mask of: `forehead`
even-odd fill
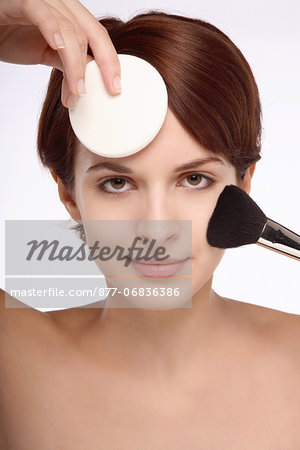
[[[165,120],[160,130],[153,140],[145,147],[139,151],[129,156],[116,158],[109,158],[98,155],[90,151],[86,148],[78,141],[75,150],[75,166],[81,166],[86,168],[91,165],[103,162],[110,162],[114,163],[134,166],[138,167],[139,164],[149,164],[153,161],[157,162],[159,160],[166,163],[171,166],[186,162],[191,159],[200,158],[217,157],[223,162],[224,166],[231,167],[229,162],[224,155],[217,154],[202,146],[193,135],[186,130],[174,113],[168,108]]]

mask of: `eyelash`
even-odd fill
[[[101,191],[101,193],[110,195],[115,196],[119,196],[127,193],[129,191],[128,190],[121,192],[109,192],[102,188],[107,184],[105,183],[107,183],[113,180],[118,179],[124,180],[129,182],[131,185],[130,181],[123,177],[112,177],[105,180],[96,187]],[[210,183],[206,186],[201,188],[191,188],[190,190],[194,191],[198,191],[206,189],[213,185],[216,181],[214,179],[208,176],[198,172],[194,172],[186,175],[183,179],[187,178],[188,176],[195,175],[199,175]]]

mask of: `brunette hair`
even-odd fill
[[[115,17],[105,17],[98,20],[107,30],[117,52],[133,55],[144,59],[154,66],[161,74],[167,87],[169,107],[189,133],[195,137],[200,144],[209,150],[224,155],[235,167],[238,178],[242,179],[247,168],[260,159],[261,141],[261,107],[258,89],[251,68],[242,53],[226,34],[206,21],[149,9],[147,13],[139,14],[125,22]],[[72,190],[74,184],[73,159],[77,139],[71,127],[67,108],[63,106],[60,99],[63,74],[59,69],[52,69],[45,99],[39,121],[37,143],[39,156],[43,165],[52,170],[62,181],[68,190]],[[93,56],[89,46],[88,54]]]

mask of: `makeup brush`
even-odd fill
[[[211,246],[221,248],[232,248],[254,243],[298,260],[300,260],[300,236],[287,228],[268,218],[254,201],[245,191],[234,185],[227,185],[219,196],[217,203],[209,222],[207,232],[207,240]]]

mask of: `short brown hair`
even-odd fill
[[[261,107],[258,89],[251,68],[242,53],[226,34],[206,21],[158,11],[152,9],[146,13],[138,14],[126,22],[114,17],[106,17],[98,20],[107,30],[117,52],[133,55],[144,59],[154,66],[161,74],[166,84],[168,95],[168,105],[184,127],[202,146],[216,153],[222,154],[234,165],[238,177],[242,179],[247,168],[260,159],[261,141]],[[45,99],[39,121],[37,144],[39,156],[44,166],[52,170],[70,191],[73,187],[74,183],[73,163],[74,159],[74,150],[77,140],[70,124],[67,108],[63,106],[60,99],[63,74],[59,69],[52,69]],[[89,47],[88,54],[93,55]]]

